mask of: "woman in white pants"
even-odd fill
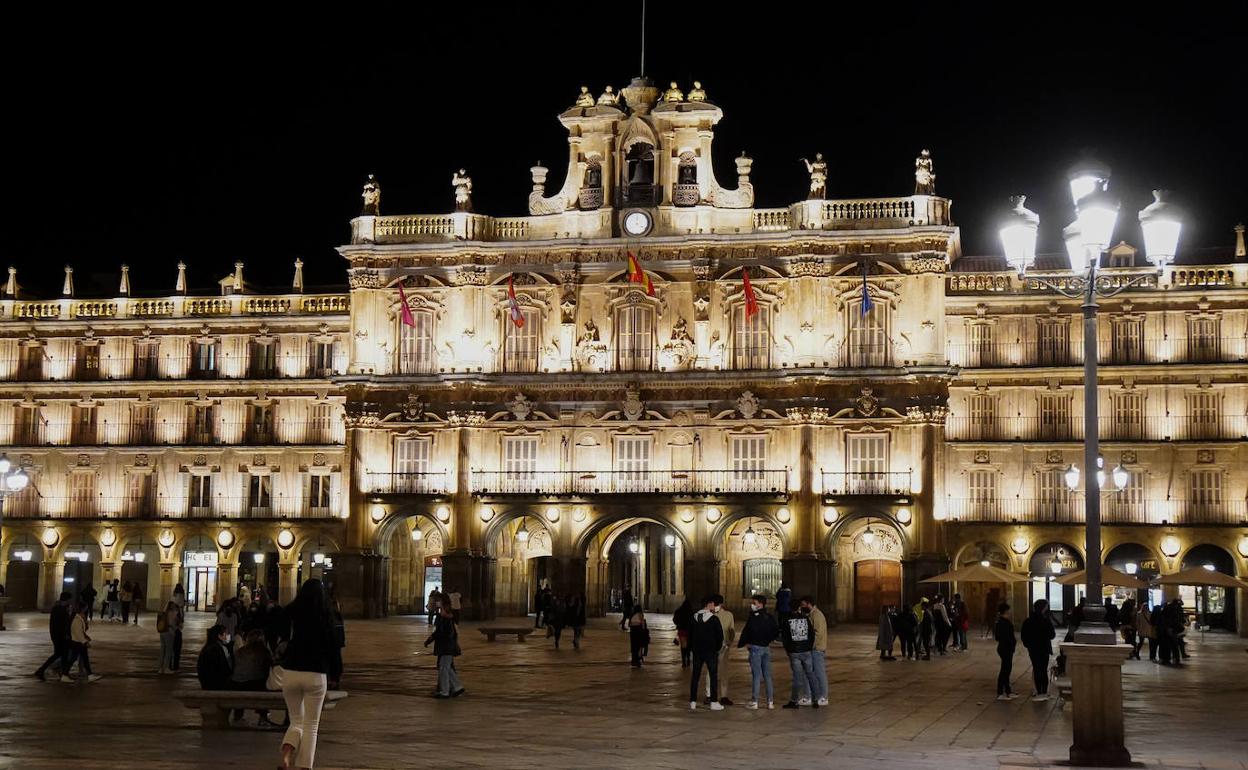
[[[338,645],[328,598],[323,584],[318,579],[309,579],[302,586],[297,597],[287,608],[283,636],[287,643],[276,679],[280,684],[289,714],[290,725],[284,736],[281,748],[282,770],[309,770],[313,767],[321,710],[326,696],[328,679],[336,681],[341,677],[341,653]]]

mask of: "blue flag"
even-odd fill
[[[872,310],[873,306],[869,291],[867,278],[868,272],[868,265],[864,260],[862,273],[863,277],[862,290],[861,315],[864,317]]]

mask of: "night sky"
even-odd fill
[[[208,288],[242,258],[250,283],[288,286],[295,256],[303,257],[308,284],[344,285],[344,263],[332,248],[346,241],[366,174],[377,173],[383,188],[382,213],[438,213],[452,209],[451,173],[463,165],[473,178],[476,211],[498,215],[525,215],[530,165],[540,158],[551,170],[547,191],[562,185],[567,138],[555,115],[570,107],[581,85],[623,87],[639,70],[639,21],[632,2],[579,4],[513,3],[501,9],[462,2],[404,17],[381,5],[355,4],[324,18],[206,15],[176,19],[113,10],[92,19],[62,7],[46,18],[6,19],[3,43],[5,123],[0,261],[17,266],[27,292],[58,292],[64,263],[74,264],[79,293],[114,293],[119,263],[130,264],[136,293],[172,290],[177,259],[188,261],[192,286]],[[813,5],[800,19],[786,14],[801,5],[649,3],[646,73],[659,83],[700,81],[725,115],[716,133],[715,162],[720,182],[735,186],[732,158],[745,150],[753,159],[758,207],[784,206],[804,196],[807,176],[798,158],[821,150],[830,164],[830,198],[912,193],[914,156],[925,146],[934,154],[938,193],[952,198],[966,254],[997,253],[997,219],[1011,193],[1023,192],[1042,219],[1041,250],[1060,250],[1059,229],[1073,218],[1063,173],[1086,147],[1114,168],[1112,188],[1124,201],[1117,237],[1140,242],[1134,216],[1155,186],[1169,187],[1189,215],[1181,249],[1233,244],[1232,225],[1248,216],[1248,132],[1245,127],[1248,48],[1242,9],[1204,18],[1182,8],[1140,19],[1144,6],[1076,5],[998,3],[924,20],[900,4],[872,15],[849,15],[840,3]]]

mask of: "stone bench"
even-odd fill
[[[283,695],[280,691],[245,691],[186,689],[175,692],[174,697],[182,702],[187,708],[200,710],[203,728],[228,729],[230,725],[229,718],[230,712],[237,709],[246,710],[269,709],[286,711],[286,705]],[[349,692],[341,690],[329,690],[322,709],[327,710],[334,708],[337,701],[345,699]]]
[[[515,635],[519,643],[525,643],[528,635],[533,633],[534,629],[526,626],[518,627],[508,627],[494,626],[492,627],[482,627],[478,629],[480,633],[486,636],[489,642],[494,642],[498,635]]]

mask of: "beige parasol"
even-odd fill
[[[1107,565],[1102,565],[1102,584],[1134,589],[1142,589],[1147,588],[1149,584],[1143,580],[1127,574]],[[1081,585],[1086,584],[1086,569],[1057,577],[1055,582],[1064,585]]]
[[[1172,574],[1165,575],[1154,580],[1153,584],[1174,585],[1211,586],[1230,588],[1248,589],[1248,583],[1223,573],[1198,567],[1194,567]]]
[[[999,583],[1026,582],[1029,578],[1025,575],[1013,573],[995,566],[976,563],[918,581],[922,583],[977,582],[992,583]]]

